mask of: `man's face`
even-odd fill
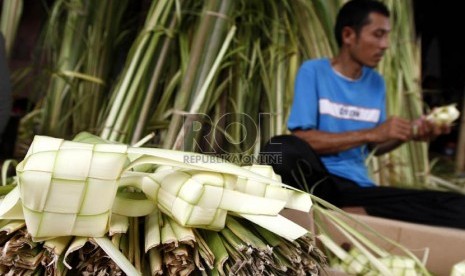
[[[358,35],[352,30],[353,34],[349,40],[349,53],[356,62],[369,67],[375,67],[380,61],[389,45],[389,41],[390,23],[389,18],[381,14],[373,12],[369,14],[369,22],[367,25],[363,26]]]

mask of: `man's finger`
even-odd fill
[[[436,136],[438,136],[442,134],[441,126],[436,125],[433,129],[433,134]]]

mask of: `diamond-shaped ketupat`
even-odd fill
[[[28,230],[35,239],[44,239],[48,237],[70,235],[94,237],[102,236],[107,232],[113,203],[117,191],[119,179],[127,160],[126,152],[128,147],[124,145],[96,145],[67,141],[50,137],[36,136],[27,155],[17,168],[24,215]]]

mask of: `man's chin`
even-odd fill
[[[378,67],[376,66],[378,65],[380,61],[374,61],[376,62],[371,62],[363,64],[367,67],[372,68]]]
[[[360,64],[366,67],[373,68],[377,67],[377,66],[381,60],[381,58],[373,58],[371,59],[366,59],[364,60],[360,59],[358,60],[359,64]]]

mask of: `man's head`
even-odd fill
[[[353,0],[346,3],[340,10],[336,20],[335,31],[336,39],[338,44],[341,49],[345,48],[353,59],[364,65],[372,67],[376,66],[381,59],[385,51],[389,45],[388,35],[390,30],[389,11],[383,3],[375,0]]]

